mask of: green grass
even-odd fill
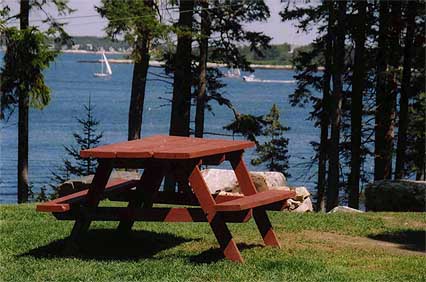
[[[94,222],[78,252],[67,256],[62,251],[64,242],[72,227],[72,222],[58,221],[50,214],[36,213],[34,205],[2,205],[0,211],[0,281],[279,281],[426,281],[426,268],[425,241],[426,217],[424,213],[376,213],[354,214],[302,214],[271,212],[270,216],[282,245],[281,249],[264,247],[253,222],[242,224],[228,224],[241,250],[246,263],[238,264],[221,259],[216,240],[206,223],[137,223],[130,237],[117,236],[114,232],[117,223]]]

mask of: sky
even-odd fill
[[[253,30],[258,32],[262,31],[266,34],[273,38],[271,42],[273,44],[289,43],[295,45],[304,45],[313,41],[315,34],[312,30],[309,34],[301,33],[297,33],[297,29],[293,25],[293,23],[289,22],[283,23],[278,13],[282,10],[283,4],[278,0],[265,0],[270,10],[271,16],[267,22],[258,22],[247,25],[247,29]],[[106,35],[103,30],[106,25],[106,20],[101,18],[96,12],[94,8],[95,5],[99,5],[100,0],[70,0],[69,3],[70,7],[77,10],[69,16],[68,23],[65,29],[70,35],[77,36],[88,35],[101,37]],[[0,5],[6,3],[12,6],[12,10],[18,9],[18,0],[0,0]],[[35,22],[43,16],[38,11],[31,14],[31,20]],[[293,0],[296,2],[300,2],[300,5],[304,5],[305,0]]]

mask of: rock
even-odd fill
[[[330,213],[342,212],[345,213],[363,213],[363,211],[346,206],[338,206],[327,212]]]
[[[83,190],[88,189],[93,180],[94,175],[90,175],[75,179],[71,179],[57,186],[56,190],[55,197],[61,197]],[[118,179],[116,178],[131,180],[140,179],[141,175],[139,172],[135,171],[113,170],[109,179],[109,180]]]
[[[55,198],[60,197],[62,197],[71,194],[75,192],[73,182],[71,181],[67,181],[63,183],[58,185],[54,190],[55,190],[52,196]]]
[[[287,200],[288,208],[287,210],[297,212],[312,212],[313,210],[312,202],[310,198],[310,194],[306,187],[301,186],[303,187],[290,187],[290,190],[292,190],[296,192],[296,196],[294,198]]]
[[[269,190],[294,190],[296,194],[295,198],[287,200],[287,206],[286,210],[298,212],[308,212],[313,211],[312,202],[310,198],[310,194],[306,187],[289,187],[283,174],[278,172],[250,172],[253,181],[258,192]],[[240,189],[235,174],[233,170],[215,169],[207,169],[202,171],[202,174],[209,188],[210,192],[214,194],[229,195],[241,194]]]
[[[112,172],[109,180],[116,179],[136,180],[137,180],[141,178],[141,174],[136,170],[127,171],[125,170],[113,170]]]
[[[367,211],[405,211],[426,212],[426,181],[402,180],[381,180],[383,181],[378,181],[368,184],[365,190],[365,195],[366,199],[365,203]]]
[[[75,192],[78,191],[84,190],[89,188],[89,187],[92,182],[94,175],[87,175],[89,176],[84,176],[78,179],[72,179],[68,181],[71,181],[73,184],[73,188]]]
[[[296,195],[294,199],[298,201],[302,202],[306,199],[310,197],[311,194],[310,193],[307,189],[307,188],[302,186],[300,187],[291,187],[290,190],[294,190],[296,193]]]
[[[233,170],[217,169],[206,169],[202,170],[202,174],[208,186],[211,193],[219,193],[220,191],[233,192],[237,193],[241,191],[240,190],[235,174]],[[258,191],[263,191],[268,190],[268,186],[271,189],[277,189],[280,187],[286,186],[286,180],[283,174],[278,172],[250,172],[253,181]]]
[[[289,205],[288,210],[292,212],[312,212],[313,210],[312,202],[310,198],[309,197],[302,201],[302,202],[292,199],[287,200],[287,202]]]

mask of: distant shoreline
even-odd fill
[[[250,67],[256,69],[265,69],[288,70],[292,70],[294,69],[292,65],[281,65],[259,64],[250,64]],[[102,54],[102,51],[97,51],[75,50],[62,50],[61,53],[78,54]],[[133,61],[129,59],[108,59],[108,62],[112,64],[133,64]],[[128,55],[131,53],[126,52],[110,51],[105,51],[105,54],[110,55]],[[153,67],[164,67],[164,62],[152,60],[149,64]],[[79,63],[101,63],[101,59],[97,60],[78,60]],[[214,63],[208,63],[208,67],[226,67],[226,64]]]
[[[130,52],[114,51],[97,51],[79,50],[74,50],[66,49],[68,50],[63,50],[59,51],[62,53],[77,54],[99,54],[99,56],[103,52],[108,55],[130,55]]]

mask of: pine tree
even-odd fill
[[[67,0],[42,1],[19,0],[19,13],[13,16],[7,16],[10,9],[7,4],[2,5],[0,15],[6,19],[0,22],[2,31],[6,41],[6,51],[4,57],[4,63],[1,72],[1,111],[0,118],[4,118],[4,111],[18,107],[18,170],[17,181],[18,203],[27,202],[30,190],[28,174],[29,130],[29,106],[40,109],[46,106],[50,100],[50,91],[44,80],[43,72],[56,57],[57,52],[49,50],[49,45],[47,41],[48,36],[52,37],[57,41],[64,42],[70,38],[63,29],[64,24],[57,21],[46,8],[47,6],[54,7],[58,13],[65,15],[74,11],[67,4]],[[41,22],[48,25],[47,31],[41,31],[35,26],[30,26],[30,12],[34,7],[46,16]],[[15,20],[19,18],[19,31],[13,24],[9,26],[9,20]]]
[[[399,110],[399,117],[398,138],[396,158],[395,179],[402,179],[405,175],[406,163],[407,137],[407,133],[409,121],[408,119],[409,111],[409,104],[410,92],[413,90],[411,86],[412,82],[411,79],[412,75],[413,55],[413,47],[416,24],[415,19],[418,5],[417,1],[410,1],[407,5],[406,11],[407,24],[404,41],[404,50],[403,69],[401,83]]]
[[[176,52],[175,56],[173,89],[172,104],[169,133],[170,135],[185,136],[190,136],[190,121],[191,99],[191,94],[193,78],[191,69],[192,63],[192,42],[193,22],[194,0],[187,0],[179,2],[179,20],[177,26],[178,27]]]
[[[128,117],[128,140],[132,140],[141,138],[142,126],[142,120],[146,86],[150,56],[150,49],[152,41],[162,35],[167,31],[167,27],[159,22],[156,1],[148,0],[135,0],[131,1],[113,0],[102,0],[99,7],[96,8],[99,14],[109,20],[106,30],[108,36],[114,39],[118,36],[123,36],[133,49],[132,56],[134,60],[131,95]]]
[[[269,171],[274,171],[281,172],[287,177],[289,177],[288,170],[289,166],[288,161],[289,157],[287,148],[289,139],[284,137],[284,133],[290,128],[281,125],[280,120],[280,112],[278,107],[275,103],[271,109],[269,114],[266,115],[264,119],[266,124],[262,133],[262,136],[266,137],[267,141],[261,144],[257,144],[256,149],[258,157],[252,160],[251,163],[256,166],[258,165],[265,164]]]
[[[99,121],[94,116],[94,107],[92,104],[90,96],[89,99],[88,104],[83,106],[86,114],[84,119],[76,118],[81,127],[81,132],[75,132],[73,135],[76,145],[64,146],[65,151],[69,158],[64,159],[64,164],[56,170],[58,171],[52,172],[51,180],[55,183],[50,186],[54,189],[57,185],[66,181],[73,177],[78,177],[90,175],[95,173],[97,163],[95,159],[91,158],[81,158],[79,152],[88,149],[98,146],[103,135],[102,133],[98,133],[98,129]]]
[[[349,195],[349,206],[358,209],[359,205],[359,192],[362,155],[361,151],[362,133],[362,125],[363,95],[365,88],[366,65],[365,60],[366,23],[366,16],[367,2],[362,0],[355,3],[355,7],[357,10],[357,14],[353,17],[354,27],[353,35],[355,44],[353,73],[352,80],[351,109],[351,149],[350,172],[348,187]]]

